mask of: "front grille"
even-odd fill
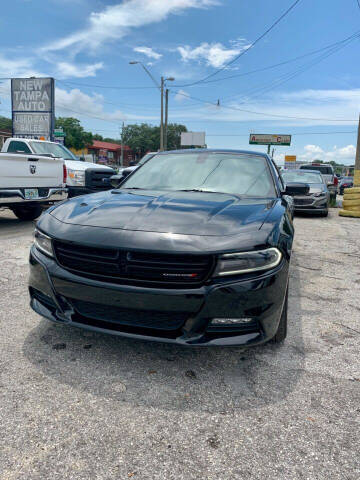
[[[61,242],[56,240],[54,246],[57,262],[64,268],[78,275],[113,283],[130,284],[160,285],[164,288],[169,288],[177,286],[186,287],[193,287],[198,286],[205,282],[209,276],[214,264],[214,257],[210,255],[168,254],[145,252],[136,252],[118,249],[96,248],[70,243]]]
[[[85,179],[86,187],[95,190],[105,190],[111,188],[111,185],[105,184],[103,181],[103,179],[109,178],[116,173],[112,170],[104,169],[87,169],[86,172],[86,177]]]
[[[304,198],[294,197],[294,202],[295,206],[303,206],[312,205],[314,200],[312,197]]]
[[[190,314],[179,312],[167,312],[140,310],[135,310],[107,305],[69,299],[76,312],[85,318],[114,323],[118,325],[123,325],[133,327],[166,330],[176,330],[180,329],[188,318]]]

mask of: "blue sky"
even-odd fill
[[[208,147],[248,148],[248,133],[275,133],[293,134],[292,147],[278,147],[275,157],[281,164],[284,154],[296,154],[302,160],[314,159],[337,160],[350,164],[354,162],[357,118],[360,111],[360,84],[359,39],[352,40],[337,51],[326,50],[283,65],[247,75],[242,74],[280,63],[322,48],[346,38],[360,30],[360,10],[356,0],[303,0],[261,41],[252,48],[247,48],[292,4],[293,0],[149,0],[106,1],[91,0],[13,0],[7,7],[7,15],[0,18],[0,77],[43,75],[56,77],[56,115],[78,116],[85,128],[105,136],[118,137],[121,123],[148,122],[158,124],[160,97],[159,92],[139,65],[129,65],[129,60],[143,61],[157,80],[162,75],[176,77],[171,87],[169,121],[184,123],[191,131],[206,131]],[[0,114],[10,116],[9,85],[5,79],[0,86]],[[186,86],[213,73],[247,49],[246,54],[210,79],[215,80],[234,77],[215,82]]]

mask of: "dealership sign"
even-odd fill
[[[11,83],[12,113],[13,127],[13,137],[39,138],[43,137],[48,140],[52,140],[52,135],[54,124],[54,78],[12,78]]]
[[[291,135],[282,135],[262,134],[250,134],[250,138],[249,142],[250,144],[265,145],[280,145],[289,146],[291,143]]]

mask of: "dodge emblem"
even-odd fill
[[[36,165],[30,165],[30,172],[31,174],[35,174],[36,172]]]

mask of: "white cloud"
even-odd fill
[[[189,99],[189,95],[185,90],[179,89],[181,90],[178,90],[174,98],[175,100],[179,102],[183,102],[188,99]]]
[[[220,43],[210,43],[205,42],[194,48],[187,45],[178,47],[179,52],[183,61],[187,62],[191,60],[195,60],[200,62],[205,60],[206,65],[216,68],[220,68],[233,59],[237,55],[250,46],[248,45],[235,45],[231,48],[227,48]]]
[[[105,111],[104,107],[105,101],[103,95],[95,93],[91,95],[86,94],[78,89],[72,89],[69,91],[56,87],[55,96],[56,115],[82,117],[82,116],[115,123],[119,124],[120,121],[129,120],[137,121],[142,120],[150,121],[157,120],[158,116],[143,116],[132,114],[126,114],[121,110],[112,108],[111,112]]]
[[[326,161],[324,162],[335,161],[338,163],[343,163],[347,164],[354,163],[355,160],[356,148],[354,145],[350,144],[343,147],[339,147],[335,146],[330,150],[324,150],[319,145],[305,145],[303,152],[298,155],[299,160],[307,161],[311,161],[316,159]]]
[[[33,64],[33,59],[29,57],[27,58],[10,59],[0,54],[1,77],[15,77],[20,76],[18,77],[27,76],[41,76],[41,73],[34,69]]]
[[[159,53],[154,51],[152,48],[144,46],[139,46],[141,47],[135,47],[133,50],[136,52],[141,53],[148,57],[156,60],[160,59],[163,55]]]
[[[88,19],[88,24],[86,28],[54,42],[43,48],[46,51],[56,51],[71,47],[73,50],[78,51],[85,49],[95,49],[107,42],[116,40],[124,37],[132,29],[158,22],[165,20],[170,14],[178,14],[190,8],[206,8],[214,5],[218,5],[218,0],[128,0],[118,4],[109,6],[102,11],[97,13],[93,12]]]
[[[68,78],[77,78],[92,77],[96,76],[96,71],[103,68],[103,63],[101,62],[93,64],[74,64],[66,62],[59,62],[57,65],[57,69],[56,76],[63,79]]]

